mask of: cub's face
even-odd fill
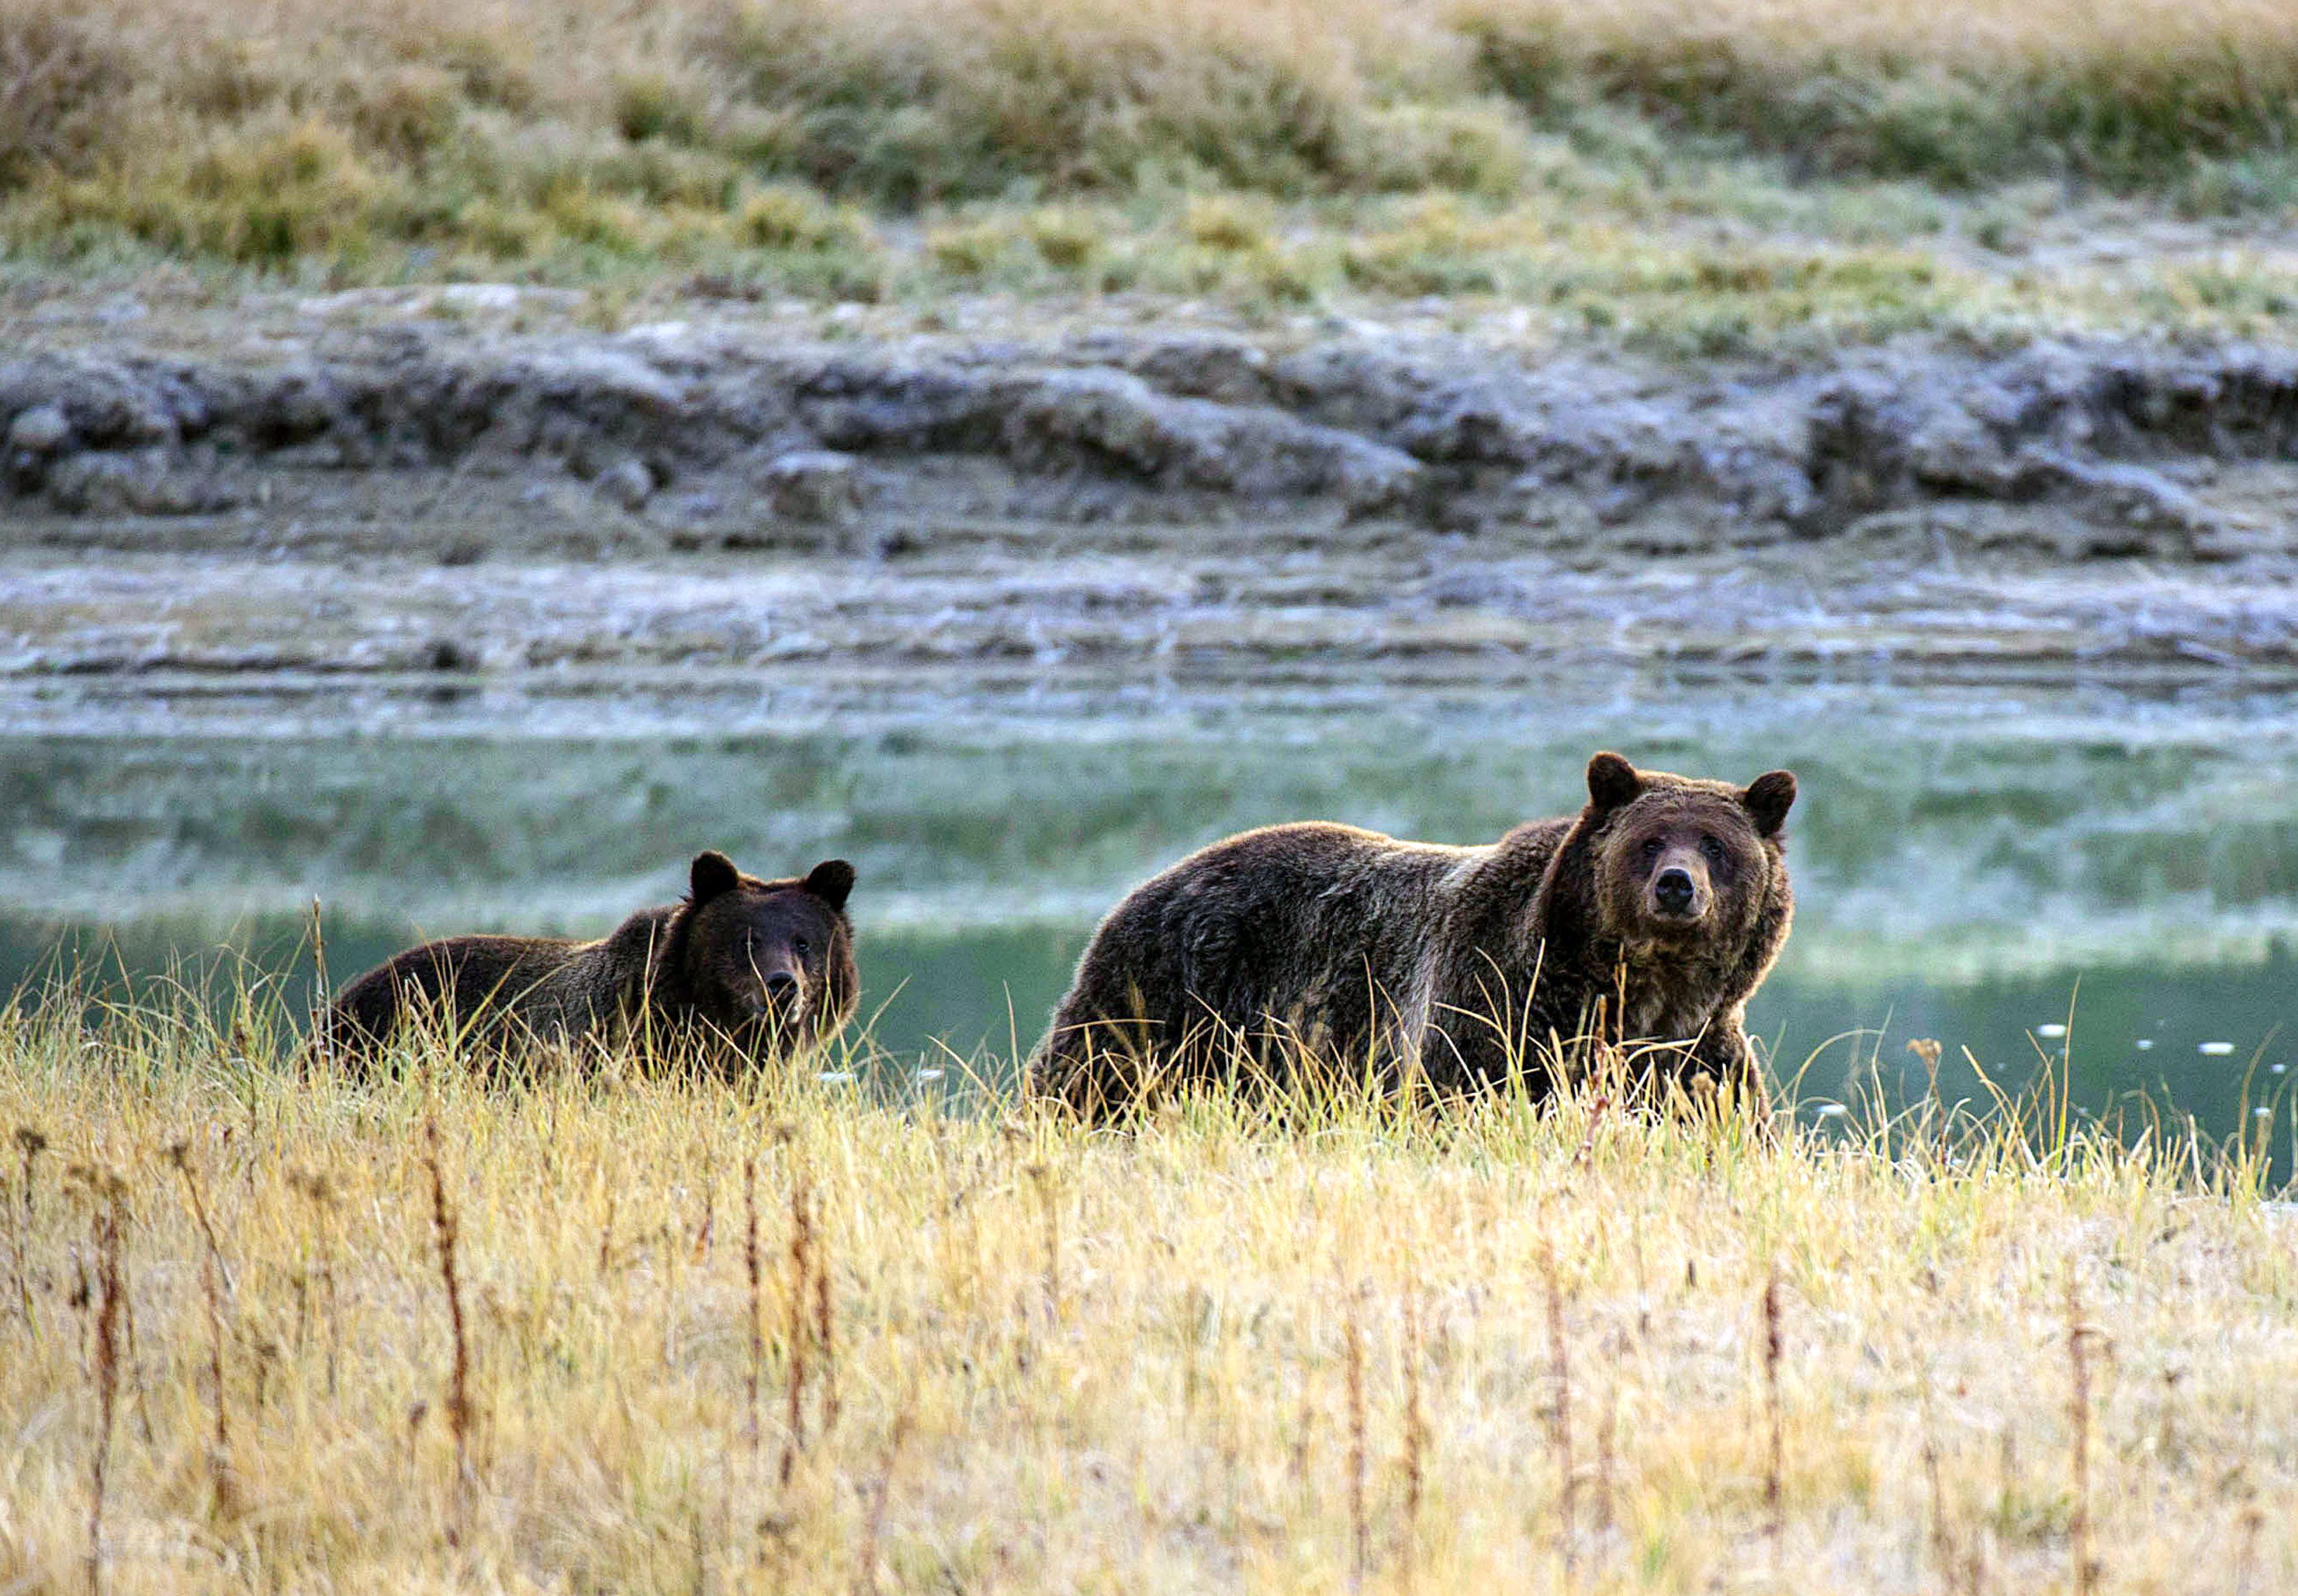
[[[691,922],[684,951],[687,986],[703,1016],[753,1059],[771,1059],[801,1048],[839,1021],[851,972],[850,932],[842,912],[855,875],[845,861],[825,861],[803,879],[769,882],[742,875],[722,856],[706,853],[695,861],[690,899]]]
[[[1751,931],[1778,873],[1785,872],[1779,835],[1795,795],[1795,779],[1787,772],[1770,773],[1745,789],[1635,770],[1616,756],[1600,755],[1590,769],[1591,804],[1605,818],[1597,870],[1600,906],[1607,932],[1633,946],[1737,948]]]

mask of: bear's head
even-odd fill
[[[743,874],[723,854],[706,850],[691,862],[689,897],[681,908],[671,949],[677,984],[697,1015],[752,1059],[769,1060],[801,1050],[845,1022],[857,1000],[857,981],[846,906],[856,872],[845,860],[825,860],[802,878],[766,881]]]
[[[1781,830],[1797,792],[1796,777],[1784,770],[1764,774],[1745,788],[1637,769],[1616,753],[1596,754],[1588,769],[1590,801],[1583,823],[1593,827],[1596,907],[1603,931],[1629,948],[1647,954],[1737,949],[1746,942],[1764,913],[1784,899],[1786,882]]]

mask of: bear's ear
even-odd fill
[[[825,902],[835,912],[843,912],[856,875],[854,866],[841,859],[831,859],[818,864],[804,881],[806,889]]]
[[[1798,782],[1792,773],[1780,769],[1760,776],[1743,792],[1742,802],[1756,823],[1759,834],[1768,837],[1778,833],[1798,794]]]
[[[1588,767],[1587,777],[1591,799],[1597,810],[1606,812],[1628,805],[1643,793],[1643,778],[1626,759],[1616,753],[1607,751],[1595,754]]]
[[[707,850],[697,855],[691,864],[690,881],[690,903],[698,907],[723,894],[736,889],[741,881],[740,872],[727,856],[715,850]]]

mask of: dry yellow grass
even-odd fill
[[[1735,1127],[1628,1119],[1583,1098],[1546,1115],[1503,1100],[1453,1114],[1297,1104],[1284,1119],[1212,1100],[1102,1136],[994,1103],[946,1114],[812,1081],[740,1089],[631,1079],[484,1094],[450,1071],[370,1091],[297,1083],[269,1062],[262,1030],[112,1015],[87,1028],[18,1009],[0,1029],[0,1126],[9,1131],[0,1352],[0,1590],[2071,1590],[2081,1541],[2101,1591],[2274,1591],[2297,1575],[2298,1229],[2260,1195],[2255,1169],[2064,1129],[2045,1104],[2022,1121],[1763,1148]],[[466,1344],[469,1422],[455,1434],[455,1342],[441,1244],[449,1232]],[[112,1390],[98,1566],[86,1560],[105,1386]]]
[[[0,225],[17,252],[82,260],[123,248],[272,269],[306,261],[342,273],[436,273],[606,260],[679,266],[780,246],[743,224],[761,189],[789,183],[875,210],[1095,195],[1155,207],[1177,194],[1228,189],[1326,198],[1437,190],[1496,198],[1555,184],[1559,161],[1587,169],[1572,193],[1752,155],[1781,158],[1767,183],[1814,175],[1905,178],[1955,188],[2038,175],[2173,192],[2193,207],[2281,207],[2298,191],[2285,153],[2298,132],[2298,13],[2269,0],[2103,4],[2086,0],[1862,5],[1848,0],[1736,0],[1690,8],[1661,0],[681,0],[645,8],[557,1],[0,0]],[[831,228],[847,242],[793,269],[851,287],[871,275],[851,219]]]

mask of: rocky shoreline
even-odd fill
[[[777,662],[1438,655],[2194,668],[2298,667],[2298,349],[2072,340],[1994,352],[1920,343],[1847,351],[1823,360],[1667,365],[1594,350],[1528,351],[1490,338],[1351,324],[1302,333],[1055,327],[1041,337],[805,338],[703,318],[607,333],[530,332],[415,316],[169,348],[154,337],[34,348],[0,367],[0,672],[462,670]]]

